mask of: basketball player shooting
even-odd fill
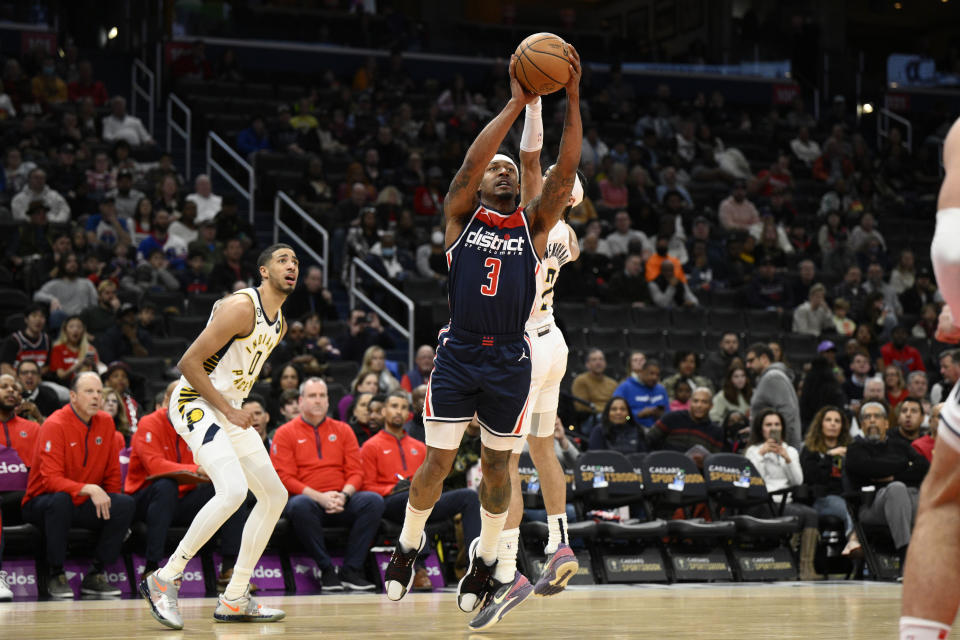
[[[536,96],[524,91],[516,77],[516,56],[509,65],[511,100],[472,143],[444,201],[446,254],[449,270],[450,323],[440,331],[434,371],[428,387],[424,410],[427,452],[425,461],[412,479],[403,529],[385,575],[387,595],[390,600],[400,600],[412,586],[415,559],[426,544],[424,527],[453,463],[464,431],[475,413],[482,429],[481,528],[480,536],[470,543],[468,571],[458,585],[458,607],[469,613],[501,585],[493,580],[499,537],[506,520],[511,493],[508,460],[520,434],[531,382],[531,346],[523,329],[537,301],[536,274],[546,249],[548,232],[558,223],[574,183],[582,140],[579,100],[580,60],[572,46],[568,54],[570,77],[566,85],[567,105],[558,161],[539,194],[526,209],[516,206],[519,174],[513,159],[495,153],[518,115]]]
[[[572,228],[562,218],[549,230],[546,250],[537,274],[537,299],[525,328],[532,345],[532,377],[529,406],[524,416],[521,432],[524,437],[517,440],[509,461],[511,496],[509,512],[500,538],[494,580],[502,585],[493,596],[488,598],[468,626],[475,630],[487,629],[495,624],[532,594],[546,597],[560,593],[579,568],[577,558],[570,547],[567,532],[565,477],[554,450],[554,428],[559,402],[560,385],[566,371],[568,350],[563,334],[554,322],[553,308],[554,290],[562,266],[577,259],[580,253],[577,237]],[[549,558],[536,584],[532,585],[516,568],[520,524],[523,517],[523,504],[518,466],[524,443],[529,443],[530,456],[536,468],[542,492],[549,532],[545,552]],[[521,163],[521,207],[540,194],[545,179],[554,168],[549,168],[545,176],[540,175],[540,156],[543,135],[542,106],[539,99],[527,105],[519,155]],[[578,171],[563,216],[583,200],[583,181]]]
[[[246,522],[233,575],[213,615],[218,622],[273,622],[284,618],[285,612],[259,604],[249,594],[249,578],[271,535],[287,501],[287,494],[255,429],[252,414],[241,405],[257,380],[263,364],[285,335],[287,328],[280,309],[287,296],[295,290],[300,265],[293,249],[284,244],[274,244],[261,253],[257,264],[262,281],[259,287],[243,289],[216,304],[205,328],[182,357],[178,365],[183,375],[173,392],[167,415],[179,435],[186,441],[196,460],[213,482],[215,494],[199,512],[166,565],[143,578],[138,589],[150,606],[151,613],[163,626],[182,630],[183,620],[178,604],[178,590],[185,565],[245,500],[249,488],[258,499]]]
[[[925,640],[942,639],[948,636],[960,605],[960,450],[960,384],[955,384],[940,414],[940,426],[931,466],[921,488],[915,526],[906,558],[900,636],[901,640]],[[945,177],[939,193],[936,229],[931,249],[931,256],[937,281],[946,303],[941,314],[936,338],[942,342],[960,343],[960,327],[956,319],[960,318],[960,119],[951,128],[944,143],[943,158]]]

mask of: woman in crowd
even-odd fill
[[[178,186],[176,178],[172,175],[167,175],[160,181],[158,189],[157,197],[153,205],[154,210],[164,209],[173,216],[177,216],[182,211],[183,202],[178,193]]]
[[[129,426],[129,433],[135,431],[140,412],[140,406],[130,390],[131,384],[128,364],[118,361],[111,363],[102,377],[104,387],[110,387],[116,391],[119,397],[119,403],[126,418],[126,422]]]
[[[151,227],[151,223],[153,219],[153,205],[149,199],[144,196],[137,204],[134,217],[132,221],[131,238],[134,245],[138,246],[142,240],[150,235]]]
[[[590,432],[589,441],[589,449],[593,450],[604,449],[611,449],[624,454],[646,451],[643,429],[633,420],[627,400],[615,395],[606,405],[602,414],[601,423]]]
[[[897,365],[890,365],[884,368],[883,378],[885,387],[886,396],[891,411],[902,401],[907,398],[909,393],[906,384],[905,378],[902,370]]]
[[[398,381],[386,366],[386,354],[383,348],[375,345],[368,348],[364,353],[358,378],[370,372],[377,374],[379,392],[386,394],[400,386]]]
[[[99,363],[97,351],[88,341],[85,325],[80,317],[75,315],[68,317],[61,327],[59,336],[51,349],[49,365],[51,371],[62,384],[68,385],[78,373],[85,371],[96,371]]]
[[[119,392],[115,389],[106,385],[103,389],[103,411],[107,412],[113,419],[117,430],[124,436],[125,444],[129,445],[132,434],[128,417],[126,413],[122,408],[124,405],[124,400]]]
[[[348,417],[346,421],[353,430],[360,445],[374,435],[375,431],[369,420],[370,416],[369,407],[370,402],[374,395],[367,392],[360,392],[350,404],[347,413]]]
[[[775,409],[762,409],[753,419],[749,446],[745,454],[762,478],[768,491],[775,491],[803,484],[803,474],[798,452],[791,446],[783,441],[783,418]],[[800,556],[800,580],[810,580],[817,578],[813,565],[819,533],[818,528],[818,513],[814,508],[792,501],[790,496],[776,496],[776,502],[786,501],[783,514],[797,516],[802,524]],[[753,515],[770,516],[765,504],[751,510]]]
[[[271,378],[270,402],[271,406],[270,411],[272,415],[280,415],[281,401],[281,397],[284,391],[291,389],[298,390],[304,379],[304,375],[299,365],[293,362],[288,362],[276,369],[274,374]]]
[[[350,408],[353,404],[356,397],[361,393],[365,393],[374,394],[379,392],[379,374],[369,371],[364,374],[358,374],[351,383],[350,388],[350,393],[344,396],[338,404],[338,414],[344,422],[350,417],[351,413]]]
[[[896,266],[891,270],[889,283],[896,293],[899,295],[914,285],[915,277],[915,258],[911,249],[905,249],[900,252],[899,260]]]
[[[800,461],[805,484],[812,488],[815,496],[814,508],[820,516],[834,516],[844,521],[847,543],[842,555],[850,555],[860,547],[845,500],[842,495],[843,491],[842,479],[847,447],[851,440],[848,420],[843,411],[837,407],[828,405],[818,410],[809,428],[800,457]]]
[[[709,414],[711,422],[722,423],[729,412],[736,411],[747,416],[748,412],[753,391],[754,390],[744,367],[731,367],[724,378],[721,390],[713,398],[713,404]]]

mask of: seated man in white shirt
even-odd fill
[[[197,212],[196,221],[198,224],[207,220],[212,220],[220,211],[222,204],[222,197],[212,193],[212,187],[210,179],[206,174],[199,174],[195,181],[195,192],[187,196],[186,200],[196,203],[197,207]]]
[[[642,245],[645,252],[653,253],[653,244],[644,232],[631,228],[632,222],[628,212],[621,210],[616,213],[614,220],[614,231],[606,237],[607,245],[613,255],[626,255],[629,251],[630,243],[638,240]]]
[[[118,140],[124,140],[134,147],[154,144],[154,140],[144,126],[140,119],[126,113],[126,100],[120,96],[115,96],[111,101],[111,114],[103,118],[103,140],[110,142]]]

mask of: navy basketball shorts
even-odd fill
[[[439,334],[433,372],[428,385],[424,409],[426,444],[431,447],[450,450],[459,448],[463,434],[475,414],[481,427],[481,441],[487,448],[504,451],[512,449],[522,434],[523,417],[527,409],[531,379],[531,345],[528,337],[523,333],[500,336],[485,336],[445,326]]]

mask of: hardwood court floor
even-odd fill
[[[285,639],[314,638],[441,638],[445,640],[490,638],[526,640],[571,638],[626,639],[794,639],[896,638],[901,585],[860,582],[825,583],[580,587],[550,599],[531,598],[490,631],[478,635],[465,628],[469,617],[457,610],[453,593],[412,594],[399,603],[388,602],[383,595],[289,596],[264,597],[262,601],[286,609],[287,620],[271,624],[219,624],[212,621],[215,599],[188,599],[181,601],[186,627],[183,631],[168,630],[154,621],[142,600],[0,603],[0,637],[40,640],[94,638],[98,640],[208,638],[227,640],[274,636]],[[960,632],[954,632],[950,638],[960,638]]]

